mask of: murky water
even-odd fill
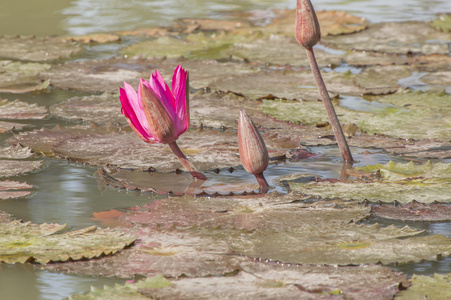
[[[181,0],[154,1],[146,0],[125,1],[111,0],[53,0],[31,1],[2,1],[0,3],[0,34],[73,35],[120,30],[138,29],[143,27],[169,25],[174,19],[196,17],[229,18],[232,11],[253,11],[255,22],[261,24],[273,17],[270,8],[294,8],[296,1],[278,0],[227,1]],[[121,210],[148,202],[162,196],[154,194],[131,192],[106,188],[99,183],[95,168],[44,158],[45,166],[39,172],[19,177],[36,187],[34,194],[24,199],[7,200],[0,202],[0,210],[5,210],[17,218],[38,223],[50,222],[67,223],[70,228],[80,228],[92,225],[102,225],[93,218],[93,213],[114,209]],[[60,274],[44,271],[33,265],[10,265],[0,264],[0,299],[61,299],[76,293],[88,291],[91,285],[101,287],[105,284],[111,285],[125,282],[118,279]],[[315,0],[315,10],[345,10],[367,18],[370,22],[416,20],[430,20],[436,12],[451,11],[451,2],[447,0],[376,0]],[[265,174],[272,187],[280,192],[286,192],[284,187],[277,185],[275,181],[278,177],[291,174],[308,174],[325,178],[338,178],[342,167],[339,150],[335,147],[313,147],[309,150],[318,155],[298,162],[279,162],[271,164]],[[45,94],[24,94],[16,95],[0,94],[0,97],[11,98],[47,106],[80,94],[72,92],[54,90]],[[408,273],[430,274],[434,272],[447,273],[451,271],[451,258],[436,262],[427,262],[411,265],[397,266],[394,268]],[[386,162],[390,160],[403,161],[400,157],[388,155],[379,150],[352,148],[353,154],[357,161],[355,166]],[[360,111],[387,109],[385,105],[356,97],[348,97],[341,100],[341,105]],[[100,58],[114,55],[118,45],[94,45],[82,59]],[[229,182],[254,179],[241,169],[231,173],[207,174],[219,182]],[[451,228],[450,223],[422,224],[411,224],[411,226],[426,229],[430,233],[439,233],[450,236]],[[419,89],[426,88],[421,81],[422,74],[415,74],[399,84]],[[33,122],[33,128],[52,127],[58,123],[65,124],[61,120],[50,119]],[[358,73],[360,71],[344,65],[329,71]],[[1,135],[0,145],[4,147],[7,135]]]

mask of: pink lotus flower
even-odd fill
[[[187,88],[188,74],[179,64],[174,72],[172,83],[172,92],[158,71],[152,74],[148,82],[143,79],[139,81],[138,94],[130,84],[124,82],[124,88],[120,88],[120,99],[122,106],[121,112],[127,119],[130,126],[141,139],[148,143],[170,143],[174,141],[189,128],[189,100]]]
[[[124,88],[120,88],[120,99],[122,106],[121,112],[127,119],[130,126],[139,137],[144,141],[148,143],[164,143],[169,145],[171,149],[178,158],[182,164],[194,177],[203,180],[208,179],[192,165],[181,151],[176,142],[179,136],[186,132],[189,126],[189,94],[188,90],[189,82],[189,73],[182,68],[179,64],[174,71],[172,82],[172,92],[158,71],[152,74],[148,82],[141,78],[138,88],[138,94],[130,84],[124,82]]]

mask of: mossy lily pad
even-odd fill
[[[11,263],[18,263],[33,262],[44,264],[54,261],[61,261],[87,259],[116,253],[134,242],[135,238],[131,234],[126,234],[118,230],[100,229],[94,226],[74,231],[65,231],[67,225],[51,224],[41,224],[39,225],[28,222],[24,223],[16,220],[5,223],[0,223],[0,262]]]
[[[167,277],[176,277],[185,276],[192,277],[219,276],[234,272],[239,269],[239,263],[243,258],[227,255],[228,247],[226,242],[211,238],[204,238],[184,232],[171,231],[167,232],[161,232],[148,228],[133,228],[128,231],[138,237],[133,247],[125,249],[115,256],[103,257],[97,260],[50,264],[45,267],[50,270],[90,275],[114,276],[122,278],[129,278],[136,275],[151,276],[161,274]]]
[[[6,180],[4,181],[0,181],[0,199],[4,199],[17,198],[24,197],[29,195],[33,192],[28,190],[34,187],[33,186],[26,183],[17,182],[15,181]]]
[[[49,109],[52,115],[59,118],[70,121],[78,121],[89,122],[99,124],[111,123],[114,124],[127,124],[127,121],[121,113],[121,106],[118,94],[104,93],[105,94],[80,97],[74,97],[54,105]]]
[[[259,231],[237,237],[231,241],[232,247],[236,253],[256,258],[277,260],[286,263],[313,264],[341,265],[377,263],[379,262],[383,264],[396,263],[417,262],[423,260],[434,260],[441,256],[450,254],[451,239],[440,235],[422,236],[422,232],[408,227],[398,228],[393,225],[386,227],[382,227],[377,224],[369,225],[348,224],[344,225],[324,223],[320,224],[307,224],[295,229],[282,231]]]
[[[91,299],[118,299],[115,297],[121,297],[137,299],[205,299],[209,298],[226,299],[270,299],[274,298],[293,299],[330,299],[346,297],[354,299],[362,298],[381,299],[388,299],[394,296],[403,286],[407,284],[404,276],[381,266],[350,267],[328,267],[265,265],[260,263],[251,262],[242,264],[242,270],[238,274],[225,277],[183,278],[168,280],[161,276],[150,277],[144,280],[123,285],[117,285],[113,288],[105,286],[104,290],[93,288],[90,293],[83,295],[76,295],[70,298],[76,300]]]
[[[431,203],[435,201],[446,202],[451,202],[451,195],[447,192],[451,181],[451,165],[442,163],[426,163],[422,165],[417,165],[413,163],[402,164],[390,162],[384,165],[379,164],[362,168],[354,168],[365,173],[373,169],[375,178],[364,181],[355,181],[343,182],[331,180],[323,180],[315,182],[302,183],[294,181],[288,183],[293,190],[323,198],[333,198],[350,199],[362,201],[366,199],[372,201],[392,202],[396,200],[401,203],[409,203],[414,200],[424,203]],[[367,176],[370,178],[371,174]]]
[[[426,276],[414,274],[411,279],[412,285],[407,289],[400,292],[395,299],[406,300],[434,299],[446,299],[451,298],[451,287],[450,289],[451,274],[435,274],[432,276]]]
[[[44,80],[40,80],[38,75],[42,72],[50,68],[50,65],[36,62],[25,62],[6,60],[0,60],[0,92],[17,93],[21,93],[46,89],[49,82]]]
[[[18,100],[11,101],[4,99],[0,99],[0,119],[12,119],[16,120],[21,119],[42,119],[46,117],[48,112],[46,108],[35,104],[31,104]]]
[[[369,111],[358,111],[354,109],[336,105],[335,109],[342,124],[349,123],[354,123],[362,130],[369,133],[376,133],[399,138],[410,139],[414,139],[435,138],[447,141],[451,136],[449,132],[449,127],[451,112],[451,107],[449,104],[451,96],[446,94],[440,94],[417,92],[405,92],[378,98],[373,100],[377,107]],[[296,102],[285,102],[265,100],[262,108],[263,112],[280,120],[309,125],[327,122],[328,119],[323,106],[322,102],[305,101],[300,103]],[[371,103],[363,99],[363,102]]]
[[[42,38],[30,36],[31,37],[5,36],[0,36],[0,57],[17,60],[34,61],[47,61],[68,58],[82,51],[82,48],[80,44],[72,41],[65,41],[58,38],[42,37]]]
[[[438,30],[445,32],[451,32],[451,14],[445,14],[438,16],[436,19],[431,22],[432,27],[436,28]]]
[[[349,51],[353,50],[360,51],[372,51],[404,55],[411,53],[416,54],[447,54],[449,51],[447,43],[451,38],[450,34],[437,31],[424,22],[407,22],[381,23],[369,26],[367,30],[352,34],[337,36],[328,36],[323,38],[322,42],[335,48]]]

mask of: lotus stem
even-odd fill
[[[269,186],[263,174],[263,172],[260,173],[256,174],[255,175],[256,179],[260,186],[260,192],[263,193],[267,193],[269,189]]]
[[[352,162],[353,160],[350,150],[344,135],[337,116],[327,90],[316,61],[316,60],[312,46],[306,49],[309,62],[317,85],[320,93],[333,130],[335,136],[342,156],[345,162]]]
[[[174,141],[168,144],[173,152],[177,157],[188,172],[190,172],[193,177],[204,181],[208,179],[205,175],[196,169],[192,163],[188,160],[179,147],[176,142],[177,141]]]

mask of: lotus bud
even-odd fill
[[[263,171],[267,168],[269,161],[269,155],[265,144],[258,130],[248,115],[241,109],[238,124],[238,139],[240,158],[243,166],[248,173],[255,175],[263,193],[268,192],[268,184],[263,175]]]
[[[300,44],[306,48],[311,48],[319,42],[321,38],[320,26],[315,12],[312,3],[308,0],[297,0],[296,17],[296,23],[295,32],[296,38]]]

